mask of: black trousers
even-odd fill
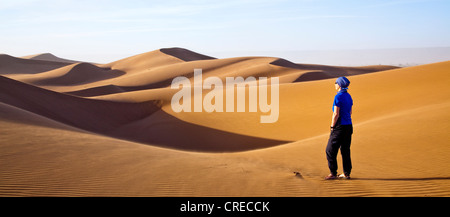
[[[337,155],[340,148],[341,151],[342,158],[343,164],[343,170],[345,175],[350,175],[352,167],[350,152],[351,139],[353,132],[353,125],[337,125],[330,134],[330,135],[326,149],[326,154],[328,162],[328,166],[331,174],[337,175],[338,164],[337,163]]]

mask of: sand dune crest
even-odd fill
[[[38,54],[26,56],[20,57],[26,59],[38,60],[51,61],[55,62],[72,63],[78,63],[81,61],[70,60],[61,58],[54,55],[50,53],[40,53],[42,54]]]
[[[164,49],[160,49],[160,51],[168,55],[174,56],[175,57],[184,61],[194,61],[201,60],[216,59],[216,58],[208,56],[201,54],[182,48],[162,48]]]
[[[101,68],[91,64],[87,63],[78,63],[42,73],[37,76],[33,76],[29,79],[25,79],[25,81],[36,85],[55,85],[59,86],[68,85],[76,85],[85,84],[117,77],[125,74],[126,73],[119,70],[112,70],[105,68]]]

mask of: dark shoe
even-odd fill
[[[326,179],[324,180],[334,180],[338,178],[336,175],[330,174],[324,178]]]

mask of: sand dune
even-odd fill
[[[105,68],[101,68],[91,64],[87,63],[76,63],[74,64],[45,72],[30,76],[31,75],[18,76],[14,78],[25,82],[40,86],[65,86],[80,85],[108,79],[120,76],[126,73],[118,70],[113,70]]]
[[[0,119],[3,123],[7,122],[14,123],[18,123],[24,125],[31,125],[50,128],[66,130],[82,132],[87,133],[87,131],[83,131],[77,128],[72,127],[64,124],[60,122],[50,119],[34,113],[26,111],[10,105],[2,103],[0,103]]]
[[[153,68],[162,66],[169,65],[183,61],[175,57],[163,54],[160,50],[153,51],[137,55],[120,60],[100,66],[103,67],[124,71],[131,74],[136,71],[140,71],[145,70],[149,68]]]
[[[169,104],[163,105],[163,110],[181,119],[192,123],[232,132],[237,132],[248,135],[261,136],[265,138],[294,141],[321,134],[328,130],[326,127],[329,123],[331,106],[334,95],[334,79],[328,79],[308,82],[280,84],[280,116],[275,124],[263,125],[258,122],[261,113],[240,112],[236,113],[173,113]],[[424,65],[355,76],[350,77],[352,84],[350,91],[355,102],[354,109],[354,118],[358,121],[364,121],[389,114],[424,105],[444,102],[448,99],[449,93],[446,86],[449,80],[448,71],[450,61],[446,62]],[[412,96],[422,100],[422,104],[418,104],[416,100],[406,100],[403,96]],[[309,127],[298,127],[305,125]]]
[[[184,61],[195,61],[200,60],[217,59],[212,57],[201,54],[182,48],[162,48],[164,49],[160,49],[160,51],[168,55],[174,56],[175,57]]]
[[[72,63],[78,63],[81,61],[70,60],[58,57],[50,53],[40,53],[42,54],[38,54],[26,56],[20,57],[26,59],[38,60],[51,61],[55,62]]]
[[[323,65],[301,64],[296,64],[284,59],[278,59],[271,63],[271,64],[275,65],[280,66],[302,70],[307,70],[310,72],[307,72],[298,77],[294,82],[309,81],[340,77],[341,76],[348,76],[375,72],[388,70],[398,68],[400,67],[381,65],[371,66],[355,67],[329,66]]]
[[[1,76],[0,81],[2,93],[0,100],[9,104],[81,129],[138,142],[188,150],[211,151],[237,151],[248,150],[282,144],[287,142],[259,138],[224,132],[183,122],[163,112],[155,113],[159,108],[156,101],[151,101],[136,103],[113,102],[79,98],[50,91],[15,81]],[[173,132],[180,136],[173,137]]]
[[[69,63],[55,62],[51,61],[39,60],[35,60],[23,59],[14,57],[4,54],[0,54],[0,75],[23,74],[34,74],[51,70],[65,66],[71,64]]]
[[[2,102],[6,103],[37,114],[80,128],[96,132],[103,132],[111,130],[123,124],[146,117],[156,111],[158,108],[153,102],[139,103],[123,103],[93,100],[84,99],[43,89],[0,76],[0,87],[1,93],[0,98]]]
[[[117,128],[108,134],[120,138],[124,138],[133,141],[165,147],[192,151],[215,152],[227,152],[244,151],[257,149],[275,146],[287,143],[289,141],[266,139],[257,137],[242,135],[219,130],[182,121],[160,110],[154,114],[145,118]]]
[[[236,76],[240,76],[245,78],[252,76],[257,78],[262,77],[279,77],[281,83],[287,83],[305,81],[310,79],[306,79],[312,74],[313,79],[318,79],[333,78],[345,75],[352,75],[372,72],[396,68],[389,66],[357,67],[340,67],[322,66],[318,65],[306,67],[300,67],[286,60],[270,57],[243,57],[220,59],[216,59],[179,48],[173,48],[169,49],[160,49],[165,51],[163,52],[158,50],[142,54],[100,66],[127,72],[126,75],[108,81],[91,83],[87,85],[64,87],[50,88],[57,91],[84,97],[89,97],[119,93],[169,87],[174,77],[183,76],[193,79],[193,70],[197,68],[203,70],[203,79],[213,76],[219,77],[225,82],[225,77]],[[180,61],[184,59],[188,61]]]
[[[30,56],[26,59],[0,55],[0,165],[0,195],[5,196],[450,196],[450,170],[446,167],[450,162],[449,133],[450,83],[450,61],[405,68],[386,66],[343,67],[292,63],[284,59],[273,57],[242,57],[218,59],[181,48],[166,48],[134,56],[106,64],[72,63],[51,55]],[[203,80],[214,75],[224,81],[228,76],[280,77],[280,112],[278,122],[271,124],[259,124],[260,112],[189,112],[174,113],[170,106],[171,97],[177,91],[168,88],[175,76],[185,76],[192,81],[194,68],[203,68]],[[351,80],[350,92],[355,102],[353,116],[355,131],[352,144],[353,180],[328,182],[322,180],[328,174],[324,151],[328,137],[335,78],[344,75]],[[302,178],[293,175],[292,171],[301,171]]]

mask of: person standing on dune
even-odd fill
[[[352,98],[348,92],[347,92],[350,81],[345,77],[338,77],[335,83],[335,89],[338,91],[334,99],[332,110],[333,110],[331,125],[331,131],[326,150],[326,155],[330,172],[330,174],[324,179],[329,180],[340,178],[350,179],[350,175],[352,167],[350,152],[351,138],[353,133],[352,118],[351,120],[353,102]],[[344,174],[337,175],[338,164],[337,163],[337,155],[340,148],[342,157],[343,169]]]

